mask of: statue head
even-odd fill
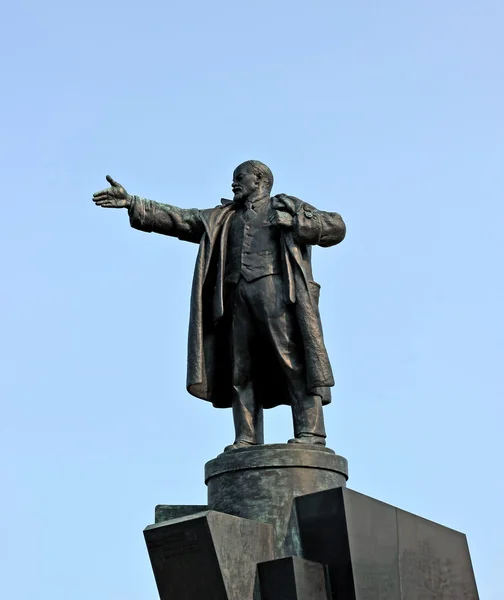
[[[270,194],[273,184],[273,175],[270,169],[264,164],[256,160],[248,160],[238,166],[233,173],[233,178],[232,189],[234,193],[234,201],[239,202],[261,197]]]

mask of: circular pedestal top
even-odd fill
[[[341,474],[348,480],[348,462],[344,457],[336,455],[332,450],[319,445],[283,444],[268,444],[241,448],[220,454],[205,465],[205,484],[211,478],[227,472],[254,469],[281,468],[312,468],[333,471]]]

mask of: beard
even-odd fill
[[[248,197],[250,196],[250,192],[247,192],[242,189],[240,189],[235,192],[233,197],[233,201],[236,202],[240,203],[241,202],[245,202]]]

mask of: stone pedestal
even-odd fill
[[[297,498],[295,503],[304,558],[327,565],[333,598],[340,600],[359,600],[376,599],[399,600],[479,600],[466,537],[461,533],[351,490],[339,488]]]
[[[222,454],[205,465],[205,481],[208,487],[208,508],[217,511],[256,521],[273,524],[275,533],[275,548],[277,558],[284,556],[301,555],[295,516],[292,512],[293,501],[295,497],[329,489],[345,486],[348,478],[348,465],[346,459],[321,446],[286,444],[275,444],[247,447]]]
[[[206,511],[192,515],[174,519],[149,526],[143,531],[161,600],[252,600],[258,597],[257,564],[274,558],[272,525],[250,521],[211,511]]]
[[[156,509],[156,523],[145,530],[145,536],[161,600],[424,600],[428,599],[479,600],[465,535],[346,488],[347,461],[322,447],[281,444],[245,448],[222,454],[206,464],[205,477],[208,488],[208,505],[159,505]]]

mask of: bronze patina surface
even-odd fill
[[[329,247],[343,241],[347,230],[339,213],[322,211],[295,197],[284,194],[271,196],[273,177],[271,170],[260,161],[249,160],[235,168],[232,186],[234,197],[211,209],[185,209],[128,194],[124,187],[107,175],[110,187],[94,194],[95,205],[107,208],[124,208],[128,210],[131,226],[142,231],[172,236],[200,245],[193,282],[189,328],[187,390],[194,396],[210,401],[217,407],[232,407],[235,427],[235,441],[227,450],[264,443],[263,428],[263,409],[285,404],[291,405],[294,428],[293,444],[325,445],[325,431],[322,406],[330,401],[330,389],[335,383],[324,342],[318,306],[320,287],[313,279],[310,250],[314,245]]]

